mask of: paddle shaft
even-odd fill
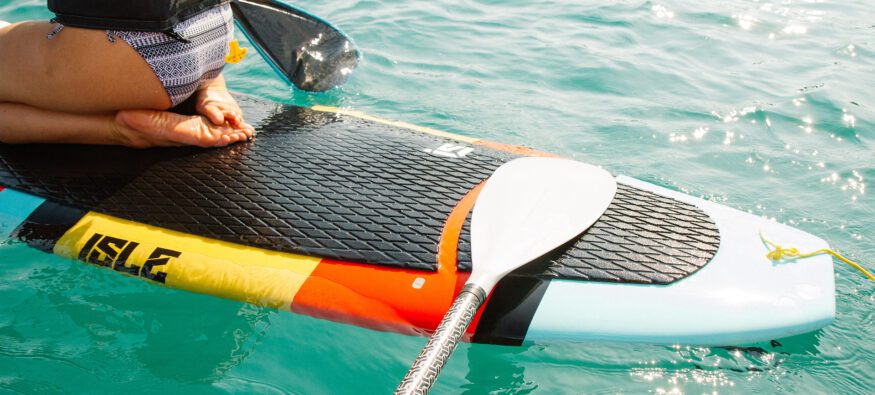
[[[466,284],[458,295],[450,309],[443,318],[436,331],[431,337],[404,378],[395,392],[396,395],[412,395],[426,394],[433,384],[478,310],[485,300],[487,292],[479,286],[474,284]]]

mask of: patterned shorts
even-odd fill
[[[112,31],[109,35],[119,37],[132,46],[146,61],[158,77],[169,95],[174,106],[184,101],[199,89],[207,85],[221,74],[229,48],[229,43],[233,36],[234,30],[232,12],[229,5],[225,4],[200,13],[174,26],[173,31],[185,41],[160,32]]]

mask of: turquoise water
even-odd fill
[[[875,269],[875,200],[866,188],[875,175],[875,21],[875,11],[864,1],[638,1],[621,3],[571,1],[423,1],[392,2],[343,0],[330,2],[303,1],[296,4],[342,27],[362,49],[364,62],[347,85],[324,95],[292,94],[256,55],[225,72],[233,90],[300,105],[330,104],[472,136],[535,147],[603,165],[612,172],[626,174],[796,226],[828,240],[833,247]],[[372,331],[159,287],[10,243],[0,244],[0,392],[347,393],[386,393],[392,390],[427,339]],[[438,381],[435,393],[850,393],[868,393],[875,384],[875,311],[875,287],[852,269],[837,263],[837,320],[823,330],[751,348],[738,349],[597,343],[547,343],[513,347],[462,344]],[[0,0],[0,19],[48,18],[43,1]]]

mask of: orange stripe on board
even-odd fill
[[[472,210],[477,198],[485,183],[485,180],[472,189],[459,201],[450,214],[445,224],[438,247],[438,264],[441,266],[449,266],[456,267],[457,263],[458,244],[462,228],[468,215]]]
[[[434,331],[471,273],[456,271],[457,247],[461,229],[468,214],[471,210],[482,186],[481,183],[466,194],[449,215],[439,243],[439,266],[436,272],[409,270],[325,259],[314,270],[295,296],[290,309],[295,312],[334,321],[352,324],[373,329],[420,335]],[[469,328],[467,338],[472,334],[480,317],[479,312]]]
[[[455,270],[458,266],[458,245],[462,229],[467,218],[474,206],[479,195],[486,183],[486,179],[473,188],[459,201],[450,214],[446,222],[439,242],[438,261],[439,267],[451,267]],[[470,336],[475,332],[485,308],[488,304],[491,297],[492,293],[490,292],[483,304],[474,317],[466,332]],[[458,293],[465,282],[457,284],[454,295]],[[467,278],[470,273],[465,273]]]

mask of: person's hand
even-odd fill
[[[251,139],[255,131],[250,128],[237,128],[228,124],[215,125],[212,121],[203,116],[186,116],[165,111],[147,110],[124,110],[118,112],[112,119],[110,130],[116,143],[130,147],[141,148],[160,146],[178,146],[191,145],[203,147],[219,147]]]

